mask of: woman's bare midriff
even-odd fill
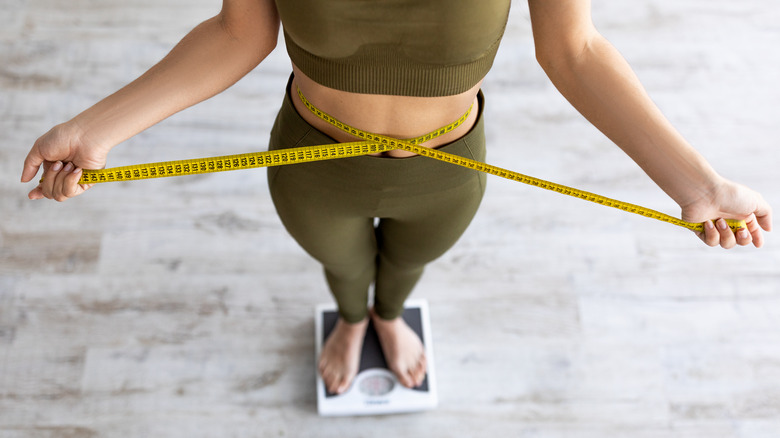
[[[351,93],[322,86],[303,74],[297,67],[293,65],[294,76],[292,85],[293,101],[297,112],[312,126],[340,142],[349,142],[359,140],[320,119],[309,111],[297,97],[296,86],[313,105],[341,121],[362,130],[401,139],[418,137],[458,120],[473,103],[473,108],[466,122],[450,132],[422,144],[422,146],[433,148],[455,141],[466,134],[476,122],[478,113],[477,109],[477,95],[481,82],[465,92],[457,95],[438,97],[416,97]],[[416,154],[402,150],[392,150],[378,155],[396,158],[410,157]]]

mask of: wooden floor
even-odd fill
[[[753,438],[776,437],[780,424],[780,253],[777,236],[769,234],[766,248],[725,251],[706,247],[684,229],[491,177],[483,208],[458,246],[430,267],[414,296],[430,301],[440,401],[437,411],[382,417],[323,419],[316,414],[313,306],[330,300],[318,266],[289,238],[272,209],[263,170],[104,185],[63,204],[25,199],[30,186],[18,184],[22,161],[36,137],[131,80],[164,55],[190,28],[218,11],[218,1],[2,1],[0,21],[0,437],[236,437],[363,436],[602,438]],[[759,189],[774,206],[780,205],[779,119],[780,3],[761,0],[643,0],[593,3],[595,23],[629,60],[657,103],[680,130],[724,175]],[[526,4],[515,1],[506,37],[485,84],[490,163],[676,214],[678,208],[631,162],[564,102],[535,63]],[[263,150],[290,68],[282,44],[269,60],[228,92],[161,123],[111,152],[110,166]]]

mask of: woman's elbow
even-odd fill
[[[568,64],[568,60],[570,56],[567,51],[556,48],[546,47],[541,48],[537,45],[535,53],[536,60],[543,70],[548,76],[557,71],[560,71],[562,67]]]
[[[595,33],[589,33],[589,34],[567,39],[547,42],[537,42],[535,45],[535,56],[537,61],[542,68],[548,75],[554,71],[559,71],[563,69],[573,68],[585,60],[592,51],[597,41],[601,34]]]
[[[545,72],[549,72],[553,67],[555,63],[556,56],[550,51],[546,49],[541,49],[537,45],[535,52],[535,57],[537,62]]]

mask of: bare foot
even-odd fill
[[[426,359],[424,346],[418,336],[406,323],[401,317],[390,320],[384,320],[372,311],[371,317],[378,335],[382,349],[390,369],[396,376],[402,385],[409,388],[413,388],[421,385],[425,377],[426,371]]]
[[[338,394],[345,392],[350,386],[358,371],[363,341],[368,324],[367,318],[360,322],[353,324],[347,322],[340,318],[335,327],[328,337],[326,341],[320,356],[318,368],[328,392]]]

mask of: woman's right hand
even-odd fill
[[[280,25],[280,19],[273,0],[225,0],[219,14],[198,25],[158,63],[134,81],[94,105],[64,124],[56,126],[37,140],[26,158],[21,180],[26,183],[34,179],[43,164],[43,181],[29,193],[30,199],[48,198],[62,201],[81,194],[92,186],[78,184],[83,169],[100,169],[105,167],[108,150],[175,113],[215,95],[233,84],[255,68],[276,47]]]
[[[80,194],[90,188],[92,184],[78,184],[83,169],[100,169],[105,167],[107,155],[109,148],[103,148],[85,141],[77,128],[66,123],[54,127],[36,141],[25,160],[21,181],[28,182],[35,178],[42,164],[44,170],[42,180],[36,188],[29,192],[28,197],[33,200],[45,198],[63,201]]]

